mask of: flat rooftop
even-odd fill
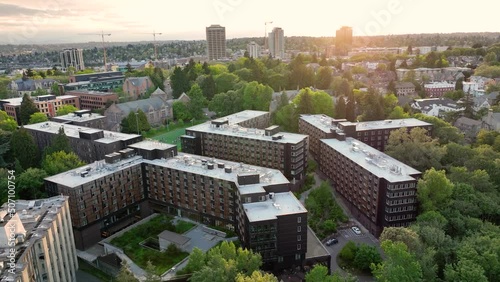
[[[107,92],[88,90],[83,89],[81,90],[73,90],[67,91],[65,92],[69,94],[80,95],[87,95],[102,96],[113,95],[117,93],[111,92]],[[79,83],[78,81],[77,83]]]
[[[261,183],[241,186],[246,193],[253,191],[264,191],[262,187],[271,184],[288,184],[289,182],[285,176],[278,170],[222,160],[218,160],[190,154],[178,153],[180,154],[172,158],[164,159],[148,160],[144,159],[140,156],[135,156],[125,159],[113,164],[109,164],[102,160],[65,172],[45,178],[45,180],[49,181],[72,188],[93,181],[111,174],[121,169],[127,168],[138,164],[145,163],[174,169],[200,175],[203,175],[236,183],[238,182],[238,175],[249,174],[259,174]],[[204,163],[214,163],[214,169],[208,169]],[[85,177],[81,177],[81,172],[89,171]],[[230,173],[224,172],[227,167],[232,168]],[[217,164],[224,164],[224,168],[219,168]]]
[[[178,146],[174,145],[165,143],[155,140],[151,139],[152,140],[147,139],[149,140],[144,140],[140,142],[129,145],[128,147],[133,148],[135,148],[145,150],[149,150],[160,149],[160,150],[164,149],[168,149],[173,148]]]
[[[374,175],[379,178],[383,178],[390,182],[398,182],[416,180],[411,175],[419,174],[421,172],[395,159],[356,139],[348,137],[345,142],[335,139],[321,139],[321,141],[327,145],[362,167]]]
[[[317,115],[300,115],[300,119],[301,119],[312,125],[317,128],[326,133],[330,133],[332,129],[333,130],[337,130],[339,128],[335,125],[331,123],[337,121],[341,121],[333,118],[323,114],[319,114]]]
[[[227,120],[230,124],[238,124],[245,121],[262,116],[267,115],[269,115],[269,112],[263,111],[247,110],[246,110],[230,115],[216,119],[213,120],[216,121],[223,121]]]
[[[96,120],[105,118],[105,116],[95,113],[89,113],[83,114],[80,116],[74,113],[70,113],[70,114],[59,116],[54,117],[53,119],[71,122],[80,122]]]
[[[95,142],[107,143],[111,143],[120,140],[124,141],[139,137],[141,135],[133,134],[128,134],[117,132],[97,129],[75,125],[67,124],[63,124],[49,121],[35,124],[25,125],[24,128],[36,131],[40,131],[55,134],[57,134],[60,127],[62,126],[66,135],[72,138],[79,138],[79,132],[93,133],[103,131],[104,135],[104,138],[97,139]]]
[[[307,230],[307,246],[306,259],[321,257],[330,255],[330,254],[326,248],[318,238],[316,235],[308,225]]]
[[[282,136],[282,139],[273,140],[273,137],[265,135],[265,130],[261,129],[243,127],[239,125],[230,123],[229,125],[225,124],[218,127],[209,121],[204,123],[187,128],[186,130],[191,130],[201,132],[224,135],[231,136],[248,138],[249,139],[262,140],[280,143],[297,143],[307,138],[307,135],[284,132],[280,132],[275,134],[274,136]]]
[[[303,213],[306,213],[307,211],[300,201],[294,196],[292,192],[286,192],[282,193],[275,193],[272,200],[268,198],[264,201],[259,202],[247,203],[243,204],[243,207],[248,218],[250,222],[256,222],[277,219],[278,216]]]
[[[54,101],[68,99],[77,98],[77,96],[69,95],[62,95],[60,96],[55,96],[55,99],[46,100],[40,101],[37,100],[37,96],[34,96],[30,98],[36,103],[39,102]],[[17,98],[4,99],[0,100],[0,101],[8,103],[14,106],[20,106],[23,98],[21,97]],[[43,95],[46,96],[53,96],[51,95]],[[41,97],[43,96],[38,96]]]
[[[374,130],[379,129],[395,129],[403,127],[409,127],[428,126],[432,126],[432,124],[413,118],[407,118],[405,119],[392,119],[376,121],[356,122],[340,122],[339,125],[347,126],[350,125],[356,125],[356,131]]]

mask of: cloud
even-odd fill
[[[8,17],[22,15],[35,15],[35,14],[44,12],[46,11],[41,10],[24,7],[18,5],[10,4],[6,4],[0,3],[0,17]]]

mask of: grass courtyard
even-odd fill
[[[156,272],[159,276],[190,254],[174,248],[169,248],[163,252],[142,246],[140,243],[151,237],[156,238],[158,234],[166,230],[182,234],[194,227],[194,224],[180,220],[175,226],[172,222],[172,218],[165,215],[159,215],[151,220],[128,231],[122,235],[111,240],[111,244],[122,249],[128,257],[140,267],[144,269],[146,268],[148,259],[155,267]]]
[[[151,138],[165,143],[172,144],[176,144],[179,151],[181,150],[180,136],[185,135],[185,129],[192,126],[205,122],[205,120],[201,120],[199,121],[188,122],[182,123],[181,122],[175,123],[170,123],[169,127],[165,126],[156,129],[152,129],[144,134],[143,133],[144,137]]]

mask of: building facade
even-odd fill
[[[81,49],[72,48],[70,49],[65,49],[61,52],[60,53],[60,58],[61,66],[63,70],[64,71],[68,70],[69,67],[74,67],[76,71],[81,71],[85,69],[83,57],[83,50]]]
[[[279,27],[275,27],[272,32],[269,33],[269,39],[268,41],[270,54],[275,58],[285,59],[285,42],[284,31],[283,29]]]
[[[334,119],[325,115],[301,115],[299,119],[299,133],[309,135],[310,150],[313,156],[317,156],[321,153],[320,139],[336,138],[342,136],[355,138],[380,151],[384,151],[390,135],[392,131],[402,128],[406,128],[410,130],[417,127],[427,130],[427,134],[430,135],[432,130],[432,124],[412,118],[377,121],[357,122],[350,122],[343,119]]]
[[[69,95],[63,95],[59,96],[51,95],[45,95],[41,96],[36,96],[31,98],[40,112],[45,114],[49,117],[54,117],[59,109],[64,106],[69,105],[75,106],[76,108],[80,108],[80,104],[79,100],[77,96]],[[13,98],[11,99],[0,100],[0,109],[3,109],[7,114],[15,119],[20,126],[20,121],[19,117],[22,100],[24,98]]]
[[[88,127],[98,129],[105,129],[105,123],[106,117],[96,113],[93,113],[89,110],[79,110],[72,113],[66,115],[53,117],[51,120],[55,122],[73,125],[83,127]]]
[[[212,26],[206,27],[206,31],[207,49],[208,60],[220,60],[226,58],[226,32],[225,27],[218,25],[210,25]]]
[[[290,183],[282,173],[277,170],[238,163],[218,160],[187,154],[177,154],[176,146],[157,142],[145,141],[131,145],[130,149],[108,155],[105,160],[57,175],[45,179],[48,193],[69,195],[70,205],[76,210],[72,216],[77,248],[85,249],[129,224],[154,212],[161,212],[179,216],[188,217],[203,223],[227,228],[236,231],[243,245],[261,254],[265,265],[269,268],[279,269],[294,266],[302,266],[306,258],[308,237],[307,224],[307,211],[289,190]]]
[[[455,89],[455,85],[454,83],[442,82],[434,82],[436,83],[425,84],[424,87],[425,94],[429,97],[434,98],[440,98],[444,96],[444,94],[450,91],[454,91]]]
[[[254,165],[262,165],[270,168],[279,169],[294,185],[293,189],[298,189],[304,180],[307,166],[308,144],[308,135],[279,132],[279,127],[275,126],[264,129],[251,128],[243,127],[237,123],[233,123],[227,118],[222,118],[194,126],[186,129],[186,135],[180,137],[183,151],[184,152],[233,161],[240,161]],[[242,123],[250,123],[246,121]]]
[[[68,137],[71,148],[82,160],[88,163],[104,159],[105,155],[127,148],[128,145],[138,142],[142,140],[142,136],[134,134],[127,134],[80,126],[68,124],[63,124],[49,121],[41,123],[26,125],[23,127],[31,133],[40,151],[43,151],[47,146],[51,145],[53,139],[62,127],[66,136]]]
[[[91,110],[104,109],[108,105],[112,103],[118,103],[118,95],[113,92],[106,92],[87,90],[73,90],[71,91],[67,91],[66,94],[76,96],[79,98],[80,108],[84,110]]]
[[[259,58],[261,53],[261,46],[256,43],[252,41],[248,44],[247,45],[247,51],[249,55],[249,57],[254,58]]]
[[[12,82],[8,85],[8,89],[16,93],[20,97],[24,96],[24,94],[30,95],[40,89],[48,92],[46,93],[52,93],[52,88],[53,84],[57,84],[57,81],[50,79],[45,79],[35,80],[25,77],[24,78],[11,81]]]
[[[0,281],[4,282],[11,281],[22,282],[43,281],[66,282],[76,282],[76,273],[78,266],[73,230],[71,224],[70,209],[68,197],[60,196],[55,196],[51,198],[28,201],[24,200],[16,200],[15,207],[15,213],[11,216],[11,205],[4,204],[0,212],[0,244],[1,254]],[[15,263],[10,265],[12,250],[15,250],[14,257]]]
[[[379,236],[385,226],[397,227],[408,226],[417,217],[417,182],[421,175],[420,172],[396,160],[353,138],[342,138],[336,139],[321,139],[321,152],[319,167],[326,176],[332,180],[332,185],[345,201],[353,216],[375,236]]]
[[[138,98],[146,93],[150,88],[154,86],[151,80],[148,76],[144,76],[146,77],[130,77],[126,78],[124,83],[123,86],[123,92],[125,93],[134,100],[138,99]]]
[[[341,28],[336,31],[335,44],[338,54],[343,55],[347,55],[350,50],[352,47],[353,34],[352,27],[344,26],[341,27]]]
[[[416,94],[415,90],[415,86],[413,83],[409,82],[396,82],[395,85],[396,92],[396,96],[403,96],[414,95]]]
[[[69,82],[63,86],[64,91],[78,90],[101,91],[107,92],[114,89],[118,88],[122,88],[125,78],[125,76],[120,72],[101,72],[103,73],[98,73],[75,75],[69,76]]]

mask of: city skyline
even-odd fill
[[[282,27],[288,36],[335,36],[335,31],[342,26],[353,26],[353,36],[424,33],[483,32],[494,32],[495,28],[488,19],[493,18],[495,9],[483,9],[495,5],[485,0],[480,0],[466,9],[469,15],[481,14],[480,18],[474,21],[457,20],[459,6],[449,0],[437,2],[428,0],[418,2],[395,0],[362,1],[338,4],[317,0],[309,1],[303,5],[294,6],[284,1],[255,1],[231,0],[198,1],[190,0],[170,5],[157,1],[151,1],[146,5],[140,6],[133,2],[103,1],[92,0],[85,2],[62,0],[51,0],[44,2],[29,0],[20,3],[13,0],[2,0],[0,4],[0,44],[61,43],[69,43],[99,41],[99,36],[79,35],[83,33],[97,33],[102,30],[113,35],[105,40],[114,42],[125,41],[152,41],[150,33],[154,31],[164,33],[156,40],[205,40],[205,27],[214,24],[225,26],[227,30],[227,38],[252,37],[263,37],[265,29],[264,22],[273,21],[272,25],[267,26],[268,33],[274,27]]]

